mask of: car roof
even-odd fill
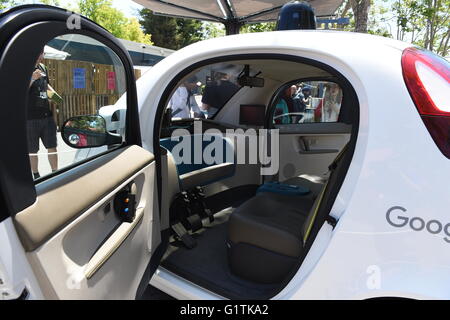
[[[353,56],[360,57],[376,58],[375,54],[381,50],[393,50],[401,52],[406,48],[412,46],[411,44],[384,37],[366,34],[340,31],[320,30],[291,30],[289,31],[279,31],[243,34],[220,37],[199,42],[186,47],[174,53],[166,59],[174,61],[200,55],[217,54],[225,55],[234,51],[241,52],[246,51],[251,52],[251,49],[256,47],[260,49],[265,47],[270,50],[272,48],[281,48],[315,52],[339,56],[345,55],[347,57]]]

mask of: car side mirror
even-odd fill
[[[65,121],[62,127],[62,138],[66,144],[73,148],[80,149],[122,144],[122,137],[119,135],[115,135],[107,132],[106,127],[106,122],[104,118],[98,115],[93,115],[91,116],[81,116],[73,117]]]

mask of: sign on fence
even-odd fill
[[[73,68],[73,85],[74,89],[85,89],[86,87],[86,76],[85,69],[83,68]]]
[[[44,63],[48,69],[48,73],[52,86],[58,93],[63,98],[63,102],[58,105],[57,120],[57,124],[60,128],[65,121],[71,117],[81,115],[96,114],[101,107],[109,105],[114,105],[124,92],[126,84],[123,72],[116,71],[117,66],[112,65],[96,64],[84,61],[68,60],[52,60],[46,59]],[[135,69],[135,79],[139,79],[142,71]]]
[[[115,90],[116,88],[116,77],[115,72],[107,72],[107,89],[110,90]]]

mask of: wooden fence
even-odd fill
[[[48,74],[51,85],[59,95],[63,98],[63,102],[57,106],[58,112],[54,115],[59,129],[63,122],[73,116],[82,115],[97,114],[99,109],[104,106],[115,104],[120,97],[126,90],[124,73],[123,69],[112,65],[96,64],[82,61],[66,60],[45,60],[44,63],[48,70]],[[76,70],[83,70],[82,76],[77,79],[75,74]],[[135,70],[135,75],[136,79],[140,78],[141,74],[140,70]]]

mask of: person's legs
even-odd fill
[[[30,162],[32,173],[35,180],[40,177],[38,169],[38,158],[37,154],[39,150],[39,145],[40,125],[39,120],[27,120],[27,133],[28,147],[28,151],[30,155]]]
[[[36,155],[30,155],[30,163],[34,179],[38,179],[40,176],[38,169],[38,156]]]
[[[52,172],[58,170],[58,166],[57,143],[57,129],[56,124],[52,116],[46,119],[45,126],[41,138],[45,147],[48,151],[48,158],[51,168]]]
[[[58,161],[57,148],[51,148],[49,149],[48,150],[48,157],[49,161],[52,171],[53,172],[58,170]]]

